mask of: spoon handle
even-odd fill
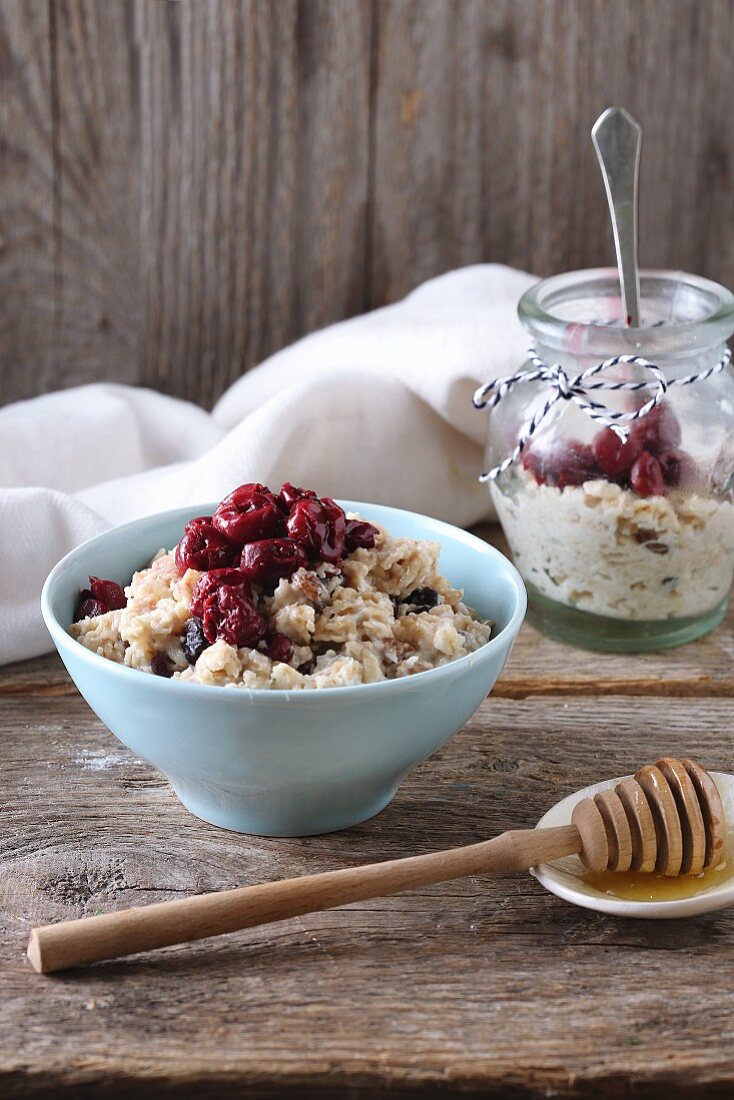
[[[624,109],[615,107],[606,110],[597,120],[592,130],[592,138],[601,168],[611,215],[623,302],[628,326],[637,328],[640,324],[640,294],[637,252],[637,199],[642,127]]]
[[[465,847],[297,878],[218,892],[39,927],[32,930],[27,952],[34,969],[45,973],[256,926],[469,875],[520,870],[582,850],[581,834],[575,824],[550,829],[509,831],[494,839]]]

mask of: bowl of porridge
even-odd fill
[[[187,810],[216,826],[259,835],[307,835],[349,827],[376,814],[389,803],[403,777],[461,729],[497,681],[526,613],[526,595],[520,575],[501,553],[474,535],[432,518],[378,505],[330,500],[286,484],[277,494],[262,486],[241,486],[218,504],[163,513],[111,529],[73,550],[51,572],[42,590],[42,612],[54,642],[79,691],[98,716],[122,742],[164,774]]]

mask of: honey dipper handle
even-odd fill
[[[516,871],[581,850],[579,829],[571,825],[551,829],[511,831],[493,839],[461,848],[270,883],[222,891],[34,928],[28,946],[28,956],[35,970],[46,973],[247,928],[473,874]]]

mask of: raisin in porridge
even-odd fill
[[[189,521],[177,548],[159,551],[148,567],[134,574],[124,592],[117,583],[90,576],[90,587],[80,592],[71,633],[82,645],[110,660],[157,675],[202,684],[264,689],[313,689],[374,682],[403,677],[440,666],[477,650],[489,640],[492,628],[463,603],[463,594],[438,572],[439,544],[398,537],[341,509],[334,501],[286,483],[277,495],[258,483],[241,486],[222,501],[213,515]]]

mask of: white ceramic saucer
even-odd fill
[[[582,907],[617,916],[639,918],[666,919],[693,916],[718,910],[734,904],[734,877],[728,877],[718,885],[713,885],[706,891],[691,897],[672,900],[650,901],[638,901],[624,900],[596,889],[582,879],[583,865],[578,857],[571,856],[533,868],[531,872],[546,889],[565,900]],[[600,791],[614,786],[620,782],[620,778],[593,785],[564,799],[551,808],[538,823],[538,829],[570,824],[573,806],[584,797],[592,797]],[[729,860],[734,859],[734,776],[725,773],[711,772],[721,794],[728,826],[727,852]]]

